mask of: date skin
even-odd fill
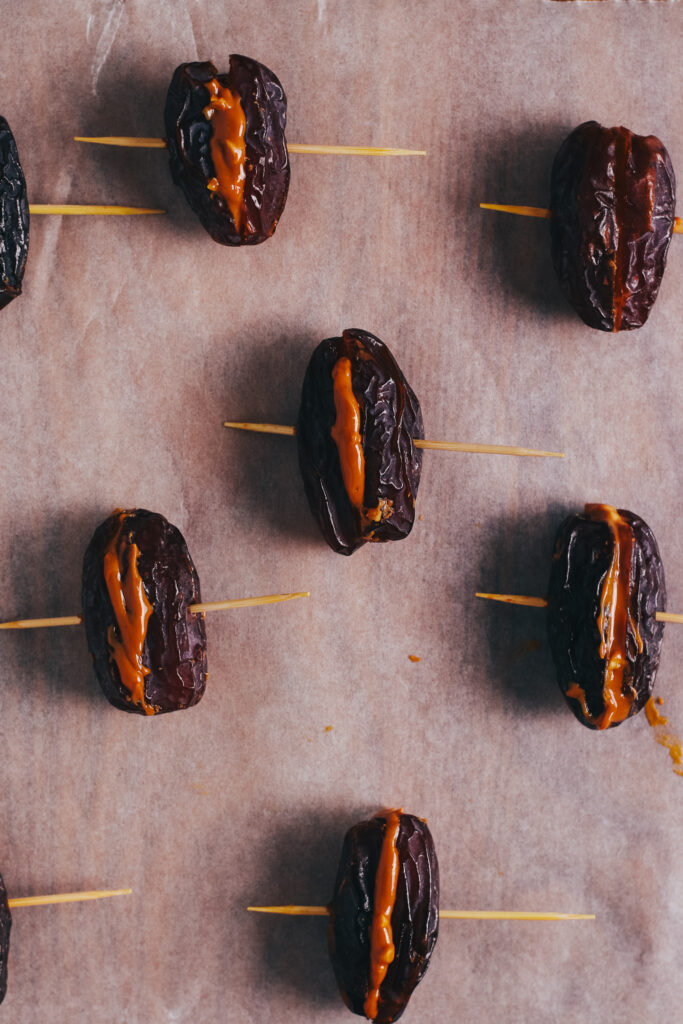
[[[362,330],[344,330],[343,336],[323,341],[314,351],[305,374],[297,429],[299,463],[308,502],[326,541],[334,551],[348,556],[367,541],[378,542],[404,539],[410,532],[415,520],[415,502],[420,479],[422,454],[414,445],[413,438],[424,438],[421,410],[417,399],[388,348],[380,339]],[[370,520],[351,502],[343,480],[338,448],[331,434],[336,418],[332,369],[342,356],[351,361],[352,390],[360,408],[362,445],[365,464],[365,484],[363,507],[367,509],[385,508],[380,522]]]
[[[391,925],[395,954],[381,986],[376,1022],[388,1024],[401,1016],[413,991],[426,972],[438,934],[439,913],[439,871],[433,840],[427,824],[413,815],[401,814],[397,845],[400,868]],[[328,939],[331,962],[342,997],[351,1011],[364,1017],[364,1003],[368,992],[370,960],[370,928],[374,902],[375,880],[387,820],[381,814],[351,828],[345,836],[330,911]]]
[[[553,263],[563,292],[580,317],[592,328],[613,332],[636,329],[645,323],[659,291],[675,220],[675,176],[669,155],[660,140],[653,136],[638,136],[624,127],[606,128],[591,120],[577,127],[563,143],[553,163],[551,185],[551,235]]]
[[[594,521],[583,514],[568,517],[559,528],[548,590],[548,633],[560,687],[572,712],[581,723],[592,729],[599,728],[595,723],[605,712],[604,686],[607,662],[601,654],[600,607],[605,578],[610,569],[614,550],[614,539],[607,523]],[[652,692],[659,660],[664,625],[656,620],[656,612],[666,610],[666,593],[663,567],[655,538],[647,524],[635,514],[621,508],[618,513],[632,528],[634,541],[628,584],[626,588],[628,612],[626,640],[626,665],[624,670],[622,694],[636,693],[627,718],[637,714],[644,706]],[[586,716],[581,701],[567,696],[567,691],[576,683],[584,690],[590,718]],[[638,650],[636,630],[642,641],[642,652]],[[613,722],[607,727],[615,727],[620,722]]]
[[[0,116],[0,310],[21,293],[29,242],[29,208],[25,181],[14,137],[6,120]]]
[[[207,675],[205,626],[203,616],[189,612],[190,605],[201,601],[198,575],[180,531],[160,515],[143,509],[127,512],[120,536],[124,548],[135,543],[139,549],[137,565],[147,598],[153,609],[147,625],[142,661],[150,671],[144,682],[145,701],[160,713],[184,709],[196,704],[204,693]],[[119,515],[115,513],[96,529],[84,557],[82,589],[82,604],[88,647],[92,656],[97,677],[107,698],[116,707],[132,713],[145,714],[144,710],[132,701],[130,691],[122,684],[118,668],[112,659],[107,636],[109,628],[117,624],[104,577],[103,566],[104,554],[119,529]]]
[[[9,954],[10,934],[12,919],[11,913],[9,908],[7,894],[2,877],[0,875],[0,1003],[4,1000],[7,989],[8,958]]]
[[[167,95],[164,118],[173,182],[182,189],[190,206],[213,239],[218,243],[231,246],[259,244],[272,235],[285,206],[290,178],[290,170],[285,135],[287,100],[279,80],[267,67],[252,59],[239,55],[231,55],[229,72],[220,74],[211,62],[182,63],[175,71]],[[246,119],[246,153],[243,201],[243,224],[238,228],[223,196],[208,189],[207,184],[216,174],[210,150],[211,124],[203,114],[211,98],[206,84],[215,78],[239,97]]]

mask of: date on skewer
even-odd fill
[[[564,458],[563,453],[499,445],[470,444],[425,440],[420,405],[388,347],[375,336],[363,330],[349,329],[340,337],[322,341],[313,353],[304,378],[300,411],[296,427],[225,420],[225,427],[297,437],[300,468],[309,505],[329,546],[338,553],[349,555],[366,542],[379,542],[403,539],[412,531],[423,449],[540,457]]]
[[[250,906],[249,911],[300,916],[329,916],[328,939],[330,957],[341,996],[351,1011],[379,1024],[390,1024],[402,1014],[413,991],[426,972],[438,935],[440,918],[457,919],[547,921],[594,920],[596,915],[514,911],[439,911],[439,868],[433,840],[426,821],[399,809],[381,811],[371,819],[354,825],[345,835],[332,902],[327,906]]]
[[[253,58],[232,54],[228,71],[220,74],[211,61],[182,63],[175,71],[167,95],[164,115],[166,139],[117,136],[76,136],[76,141],[137,148],[169,149],[171,177],[182,190],[192,210],[215,241],[231,246],[260,244],[273,234],[286,203],[290,177],[289,153],[341,155],[424,156],[426,151],[377,147],[300,144],[288,145],[285,137],[287,102],[283,87],[273,72]]]
[[[635,329],[645,324],[660,287],[672,234],[682,230],[680,219],[675,217],[675,177],[669,154],[659,138],[639,136],[624,127],[606,128],[591,120],[580,125],[563,141],[552,166],[550,209],[482,203],[484,209],[550,219],[552,258],[562,291],[584,322],[592,328],[614,332]]]
[[[203,697],[207,680],[206,637],[204,618],[206,612],[271,604],[309,596],[308,591],[202,603],[198,576],[181,532],[161,515],[141,509],[130,511],[118,510],[97,528],[84,556],[82,592],[83,614],[56,618],[21,619],[0,623],[0,630],[83,625],[98,680],[109,701],[121,710],[150,716],[191,707]]]
[[[584,513],[570,516],[561,524],[556,538],[547,598],[477,592],[477,597],[548,610],[548,634],[560,688],[577,720],[591,729],[602,730],[616,726],[640,712],[650,700],[657,671],[665,623],[683,623],[683,615],[667,612],[664,570],[655,538],[647,523],[634,513],[605,504],[586,504]]]
[[[0,310],[21,293],[28,252],[30,215],[131,215],[160,214],[166,211],[158,209],[108,205],[50,204],[28,204],[26,184],[15,141],[7,121],[0,116]]]
[[[5,999],[7,987],[8,960],[12,917],[11,910],[18,908],[53,905],[85,901],[92,901],[127,895],[133,891],[129,888],[110,890],[100,890],[43,895],[8,899],[2,876],[0,876],[0,1003]]]

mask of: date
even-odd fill
[[[640,711],[651,696],[660,656],[663,626],[656,618],[656,612],[666,610],[666,593],[663,567],[655,538],[647,524],[634,513],[607,505],[586,505],[584,513],[568,517],[558,530],[548,593],[548,633],[560,687],[575,717],[589,728],[600,730],[614,727]]]
[[[247,56],[231,55],[229,72],[220,74],[211,62],[182,63],[175,71],[167,95],[164,118],[173,180],[182,190],[190,206],[213,239],[221,244],[233,246],[257,244],[272,236],[285,206],[290,180],[290,168],[285,136],[287,101],[278,78],[265,66]]]
[[[342,997],[351,1011],[381,1024],[389,1024],[401,1016],[413,991],[426,972],[438,934],[439,912],[439,871],[433,840],[426,822],[400,810],[383,812],[351,828],[345,836],[330,911],[328,939],[331,962]]]
[[[190,611],[190,605],[201,601],[198,575],[180,531],[159,514],[139,509],[115,512],[96,529],[84,556],[82,588],[82,607],[88,645],[100,685],[112,705],[137,714],[153,715],[186,708],[198,703],[204,692],[207,678],[205,626],[203,616]]]
[[[645,323],[659,291],[675,220],[675,177],[669,154],[658,138],[639,136],[624,127],[606,128],[591,120],[577,127],[565,140],[555,158],[551,178],[551,236],[553,261],[562,291],[587,326],[610,332],[636,329]]]
[[[29,242],[29,207],[24,176],[13,135],[6,120],[0,116],[0,310],[21,293]]]
[[[297,426],[299,462],[308,502],[326,541],[335,551],[349,556],[364,543],[404,539],[412,530],[421,469],[421,452],[414,446],[414,439],[424,437],[421,410],[416,397],[387,346],[372,334],[355,329],[344,331],[342,336],[323,341],[314,351],[306,371]]]
[[[12,918],[8,903],[7,894],[2,877],[0,875],[0,1004],[4,999],[6,994],[7,988],[8,961]]]

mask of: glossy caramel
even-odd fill
[[[343,482],[351,504],[357,509],[362,508],[365,488],[365,464],[361,434],[361,416],[359,404],[353,392],[351,360],[344,355],[337,360],[332,369],[334,403],[336,412],[336,420],[330,432],[338,450]]]
[[[122,685],[130,692],[130,701],[141,708],[146,715],[154,715],[157,709],[145,701],[145,678],[151,671],[142,661],[148,622],[153,609],[147,597],[137,565],[137,560],[140,553],[138,546],[126,538],[123,529],[128,513],[124,511],[119,514],[119,528],[113,536],[104,554],[103,565],[104,578],[116,621],[107,631],[107,640],[111,660],[116,664]]]
[[[386,824],[375,882],[372,922],[370,928],[370,946],[369,987],[364,1006],[366,1017],[372,1021],[377,1018],[380,990],[389,966],[393,962],[395,955],[391,921],[396,895],[400,864],[397,843],[401,822],[401,808],[386,813]]]
[[[221,84],[216,77],[205,84],[211,98],[209,103],[204,109],[204,115],[211,125],[210,148],[215,174],[207,183],[208,189],[221,195],[226,201],[237,230],[241,230],[245,214],[244,201],[246,146],[246,118],[239,96]]]

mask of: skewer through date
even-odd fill
[[[548,609],[548,635],[561,691],[577,719],[591,729],[602,730],[616,726],[644,708],[651,696],[659,662],[664,622],[683,622],[683,615],[666,612],[666,593],[663,566],[654,535],[646,523],[632,512],[602,504],[587,504],[583,514],[567,517],[557,532],[547,598],[478,593],[477,597]]]
[[[286,145],[287,99],[281,84],[274,73],[253,58],[232,54],[228,71],[220,74],[211,61],[182,63],[175,71],[168,90],[164,114],[166,139],[111,136],[92,137],[76,136],[76,141],[139,148],[169,149],[171,178],[181,189],[193,211],[214,240],[228,246],[260,244],[273,234],[286,204],[290,178],[289,152],[341,155],[425,155],[424,151],[346,146]]]
[[[164,213],[164,210],[119,206],[93,206],[62,204],[29,204],[25,180],[13,134],[6,120],[0,116],[0,310],[21,293],[28,252],[30,214],[85,215],[131,215]]]
[[[0,1003],[4,1000],[7,989],[7,981],[10,934],[12,923],[11,909],[39,906],[43,906],[104,899],[131,894],[131,888],[111,890],[100,890],[16,898],[8,899],[2,876],[0,876]]]
[[[376,336],[358,329],[345,330],[341,337],[324,340],[314,351],[305,374],[297,427],[226,421],[224,427],[297,436],[300,467],[308,502],[327,543],[338,553],[349,555],[367,541],[378,542],[403,539],[411,532],[415,516],[415,504],[421,471],[422,449],[449,450],[525,456],[564,458],[563,453],[495,445],[480,445],[424,440],[420,404],[387,346]]]
[[[636,329],[645,323],[659,291],[673,231],[682,231],[680,221],[675,215],[675,177],[669,154],[659,138],[639,136],[624,127],[606,128],[591,120],[577,127],[564,141],[555,158],[552,169],[550,209],[482,203],[481,208],[550,219],[553,264],[563,293],[585,323],[592,328],[614,332]]]
[[[83,624],[98,680],[109,701],[121,710],[150,716],[191,707],[202,698],[207,680],[205,612],[270,604],[308,596],[308,591],[205,603],[201,601],[198,576],[181,532],[162,516],[143,509],[129,511],[118,510],[97,528],[84,556],[82,591],[83,611],[82,615],[37,619],[22,619],[0,623],[0,629],[25,629]]]
[[[329,916],[328,939],[330,957],[341,996],[351,1011],[379,1024],[390,1024],[401,1016],[413,991],[426,972],[438,936],[439,918],[491,920],[593,920],[595,915],[524,912],[439,910],[439,868],[433,840],[426,821],[397,809],[384,811],[352,827],[345,836],[332,901],[328,906],[247,907],[248,911],[305,916]]]

